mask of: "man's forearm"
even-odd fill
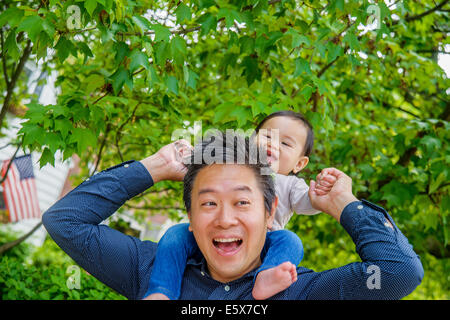
[[[398,228],[386,210],[367,201],[363,201],[349,204],[344,210],[340,220],[342,225],[349,234],[355,243],[357,253],[363,262],[353,265],[352,272],[354,282],[346,294],[346,298],[355,299],[400,299],[412,292],[420,283],[423,276],[423,269],[419,258],[406,238]]]
[[[178,140],[163,147],[154,154],[140,161],[140,162],[147,170],[153,178],[153,183],[155,184],[160,181],[166,180],[177,181],[182,181],[188,169],[182,161],[183,153],[185,148],[190,148],[186,145],[188,141],[182,140]]]
[[[162,157],[157,154],[148,157],[140,161],[140,162],[147,170],[151,175],[154,184],[155,184],[160,181],[162,181],[166,179],[167,167],[167,161],[165,161]]]
[[[335,198],[332,205],[332,210],[331,210],[327,213],[337,220],[339,223],[340,221],[341,215],[346,207],[351,203],[356,201],[360,201],[352,194],[347,193],[349,194],[344,194]]]

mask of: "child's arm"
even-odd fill
[[[145,295],[146,299],[161,299],[161,297],[153,294],[162,294],[172,300],[178,299],[180,295],[183,275],[186,265],[187,259],[195,254],[199,250],[193,234],[188,229],[189,223],[184,223],[170,227],[161,239],[158,244],[157,250],[153,266],[149,283],[149,287]]]
[[[253,297],[259,300],[266,299],[286,289],[297,280],[297,273],[296,268],[303,257],[303,247],[300,238],[293,232],[286,230],[280,230],[267,233],[265,245],[263,251],[263,261],[256,273],[254,279],[254,287],[252,293]]]

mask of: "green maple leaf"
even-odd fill
[[[201,34],[202,36],[208,34],[210,30],[214,30],[216,28],[217,24],[217,18],[209,13],[206,13],[198,19],[198,21],[201,25]]]
[[[192,16],[191,11],[189,7],[183,3],[180,3],[180,4],[175,11],[176,15],[177,18],[176,23],[179,24],[185,21],[190,21]]]
[[[55,162],[54,153],[51,152],[49,148],[46,147],[42,153],[40,158],[39,160],[40,164],[40,168],[41,168],[47,164],[48,163],[50,163],[53,167],[54,165],[54,160]]]
[[[169,42],[169,41],[171,34],[170,30],[166,27],[159,24],[155,24],[151,27],[153,31],[154,29],[155,35],[155,41],[158,42],[158,41]]]
[[[97,5],[97,0],[86,0],[84,4],[86,10],[92,18],[92,14],[95,9],[96,9]]]
[[[144,53],[136,49],[131,53],[130,57],[129,57],[131,61],[129,67],[130,72],[132,73],[136,70],[141,67],[143,67],[148,70],[148,69],[150,65],[148,56]]]
[[[125,83],[131,90],[133,86],[133,82],[129,71],[125,69],[122,66],[117,69],[117,71],[111,76],[113,88],[116,95],[118,94],[118,93],[122,88]]]
[[[255,80],[261,80],[261,75],[262,75],[261,71],[258,66],[258,60],[249,56],[247,56],[243,59],[242,64],[243,67],[244,65],[244,70],[242,75],[246,76],[247,83],[249,87]]]
[[[17,26],[21,21],[24,15],[24,11],[14,7],[12,7],[5,10],[5,11],[0,14],[0,27],[3,27],[7,22],[11,28],[13,28]]]
[[[19,32],[23,31],[27,33],[30,39],[33,43],[36,42],[36,39],[38,35],[42,30],[43,32],[43,19],[37,15],[33,15],[25,18],[18,26],[16,31]]]
[[[309,64],[306,60],[300,57],[296,59],[295,60],[295,66],[294,77],[298,77],[299,76],[303,73],[311,74],[311,72]]]

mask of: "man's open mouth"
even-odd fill
[[[232,255],[236,253],[240,248],[242,244],[243,240],[240,238],[215,238],[214,237],[213,242],[214,247],[218,250],[219,254],[224,255]]]

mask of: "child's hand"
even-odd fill
[[[328,214],[335,218],[339,223],[341,214],[345,207],[350,203],[359,200],[352,194],[352,179],[340,170],[333,168],[327,168],[316,177],[321,181],[322,186],[320,190],[317,189],[318,182],[311,180],[310,183],[309,195],[313,208]],[[333,176],[336,180],[327,194],[326,190],[330,187],[331,178],[328,176]]]
[[[337,179],[334,175],[329,174],[327,171],[329,169],[323,169],[316,179],[317,183],[316,184],[316,194],[320,196],[328,194],[333,187]]]
[[[184,164],[188,164],[190,160],[193,149],[193,147],[187,140],[183,139],[174,142],[174,146],[176,154],[175,153],[176,159],[177,161]]]

